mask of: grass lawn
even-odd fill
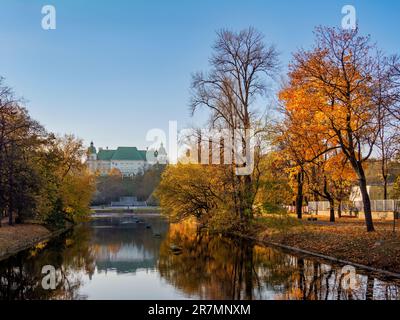
[[[254,227],[255,236],[260,239],[298,248],[369,266],[382,269],[393,272],[400,273],[400,231],[392,232],[392,221],[374,221],[376,231],[372,233],[366,232],[365,224],[363,220],[344,218],[339,219],[334,223],[330,223],[328,217],[318,217],[318,221],[312,222],[307,220],[307,215],[300,221],[296,217],[289,215],[268,215],[257,218]],[[400,229],[400,221],[398,227]]]

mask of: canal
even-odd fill
[[[77,226],[67,234],[37,246],[0,263],[0,300],[33,299],[205,299],[326,300],[374,299],[385,300],[400,300],[400,281],[346,266],[336,265],[307,256],[258,245],[248,241],[198,233],[189,223],[171,224],[158,215],[135,216],[131,215],[110,215],[97,218],[88,223]],[[45,289],[42,284],[45,274],[41,272],[44,266],[54,266],[56,285],[55,289]]]

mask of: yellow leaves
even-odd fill
[[[368,139],[376,132],[375,110],[371,90],[371,80],[361,66],[354,63],[354,55],[350,48],[344,52],[343,59],[338,62],[330,47],[319,46],[313,51],[295,53],[294,62],[290,68],[288,84],[279,92],[279,98],[283,105],[284,117],[283,131],[279,141],[283,146],[284,159],[288,161],[294,170],[288,174],[294,179],[299,166],[307,172],[308,182],[314,188],[330,190],[332,194],[337,191],[342,193],[355,179],[354,170],[347,161],[346,156],[338,150],[346,150],[348,154],[356,154],[363,138]]]
[[[206,216],[209,210],[211,210],[219,204],[227,191],[224,181],[225,181],[223,166],[217,166],[193,164],[178,164],[176,165],[169,165],[164,172],[160,184],[157,189],[156,194],[160,201],[161,205],[173,219],[180,219],[192,215],[197,217]]]
[[[60,189],[60,196],[62,200],[64,207],[64,211],[74,219],[79,220],[89,213],[89,204],[91,200],[94,189],[94,177],[88,171],[84,170],[77,175],[77,172],[69,174],[65,177],[64,181]]]
[[[35,245],[30,251],[30,255],[33,257],[37,256],[45,247],[46,249],[47,244],[47,241],[42,241],[44,242],[41,242]]]
[[[332,107],[324,98],[323,89],[309,82],[298,84],[299,72],[289,85],[281,91],[280,96],[284,103],[285,113],[284,131],[280,140],[284,146],[283,153],[285,158],[292,163],[287,171],[294,191],[296,190],[296,178],[299,170],[306,170],[308,179],[305,190],[309,187],[313,190],[322,190],[324,186],[324,181],[328,181],[326,185],[332,194],[348,187],[355,178],[354,173],[344,154],[336,150],[328,152],[330,148],[337,146],[338,142],[332,129],[332,121],[336,121],[341,126],[346,127],[347,116],[344,108],[337,105]]]
[[[66,213],[71,214],[75,211],[74,210],[72,207],[68,206],[69,207],[65,207],[64,210]]]

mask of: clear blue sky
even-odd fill
[[[120,145],[146,147],[145,135],[148,130],[154,128],[166,129],[170,120],[178,120],[178,126],[182,128],[203,120],[205,115],[201,115],[196,119],[190,118],[188,110],[190,76],[192,72],[206,69],[216,30],[223,28],[239,30],[250,25],[264,33],[268,42],[275,44],[281,53],[282,64],[287,66],[292,52],[301,47],[308,47],[313,42],[312,29],[318,25],[340,26],[342,6],[348,4],[356,6],[361,32],[371,34],[380,47],[390,53],[400,53],[400,0],[376,1],[314,1],[282,0],[276,1],[196,0],[132,0],[128,1],[94,0],[44,0],[0,0],[0,36],[2,44],[0,52],[0,73],[19,96],[26,98],[29,112],[49,130],[59,133],[73,133],[82,138],[88,143],[93,139],[96,146],[114,147]],[[47,4],[55,5],[57,12],[57,30],[45,31],[41,28],[41,7]]]

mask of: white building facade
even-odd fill
[[[101,175],[106,175],[115,170],[121,173],[122,176],[127,177],[143,173],[146,170],[151,167],[146,158],[147,150],[140,150],[135,147],[119,147],[114,150],[104,149],[100,148],[98,152],[97,151],[92,141],[87,153],[87,165],[90,171],[94,173],[98,173]],[[162,145],[154,154],[157,159],[162,158],[166,158],[166,151]]]

